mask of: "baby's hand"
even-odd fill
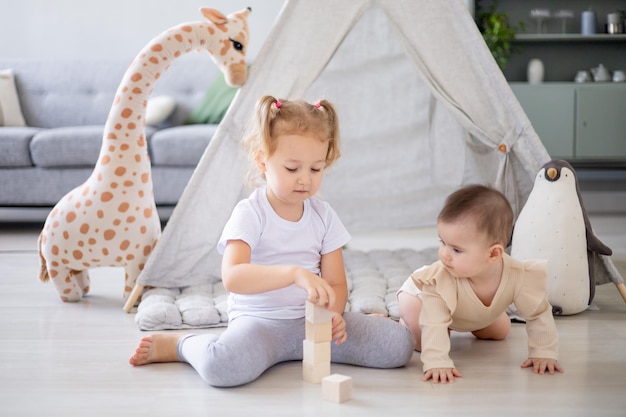
[[[560,373],[563,373],[563,369],[561,367],[555,359],[541,358],[529,358],[523,362],[521,366],[523,368],[533,367],[533,373],[544,374],[547,369],[549,374],[554,374],[556,370]]]
[[[342,315],[336,312],[332,312],[333,317],[332,318],[332,340],[334,340],[337,345],[344,343],[347,339],[348,336],[346,332],[346,324],[344,319]]]
[[[454,382],[454,377],[462,377],[462,374],[455,368],[434,368],[426,371],[423,378],[423,381],[427,381],[431,379],[434,384],[438,384],[440,382],[444,384],[448,381]]]

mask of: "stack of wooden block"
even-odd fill
[[[315,383],[322,383],[322,395],[325,400],[340,403],[350,400],[352,391],[352,378],[344,375],[336,374],[330,375],[332,328],[332,313],[324,308],[307,301],[306,305],[305,326],[305,339],[303,343],[303,379],[308,382]]]
[[[330,375],[331,352],[332,326],[332,313],[325,308],[306,301],[305,326],[305,339],[303,342],[303,379],[308,382],[315,383],[321,383],[322,378]]]

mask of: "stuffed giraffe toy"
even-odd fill
[[[145,46],[130,65],[119,86],[105,125],[101,150],[93,172],[85,182],[64,196],[51,211],[44,224],[38,243],[41,266],[39,276],[42,281],[52,280],[63,302],[79,301],[89,290],[90,282],[88,272],[90,268],[109,266],[123,267],[125,271],[124,299],[128,298],[145,263],[160,237],[161,227],[154,199],[150,164],[145,133],[145,120],[147,100],[159,78],[178,57],[193,50],[207,50],[215,63],[225,76],[226,82],[232,86],[241,86],[247,78],[245,53],[249,38],[247,19],[250,12],[249,8],[227,16],[214,9],[202,8],[201,12],[209,20],[182,24],[167,30],[156,37]]]

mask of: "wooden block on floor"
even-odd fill
[[[318,343],[323,342],[328,342],[332,340],[332,322],[320,323],[315,324],[305,319],[305,339],[311,341]]]
[[[330,342],[322,342],[318,343],[308,340],[303,340],[303,361],[307,363],[315,365],[316,364],[326,362],[330,362],[331,358],[331,346]]]
[[[330,375],[330,362],[319,363],[315,364],[311,364],[303,361],[303,379],[308,382],[316,384],[320,384],[323,378]]]
[[[332,321],[332,314],[329,310],[324,307],[319,306],[307,300],[306,303],[305,317],[307,321],[316,324],[320,323],[324,323]]]
[[[352,379],[351,377],[339,374],[332,374],[322,379],[322,393],[323,399],[329,401],[337,403],[342,403],[351,399],[352,393]]]

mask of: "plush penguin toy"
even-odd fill
[[[611,255],[612,251],[594,235],[581,196],[575,171],[569,163],[563,160],[551,160],[542,167],[535,179],[533,188],[515,224],[511,247],[511,256],[517,259],[547,259],[547,281],[548,300],[552,306],[554,315],[571,315],[584,311],[592,301],[595,293],[594,258],[596,254]]]

